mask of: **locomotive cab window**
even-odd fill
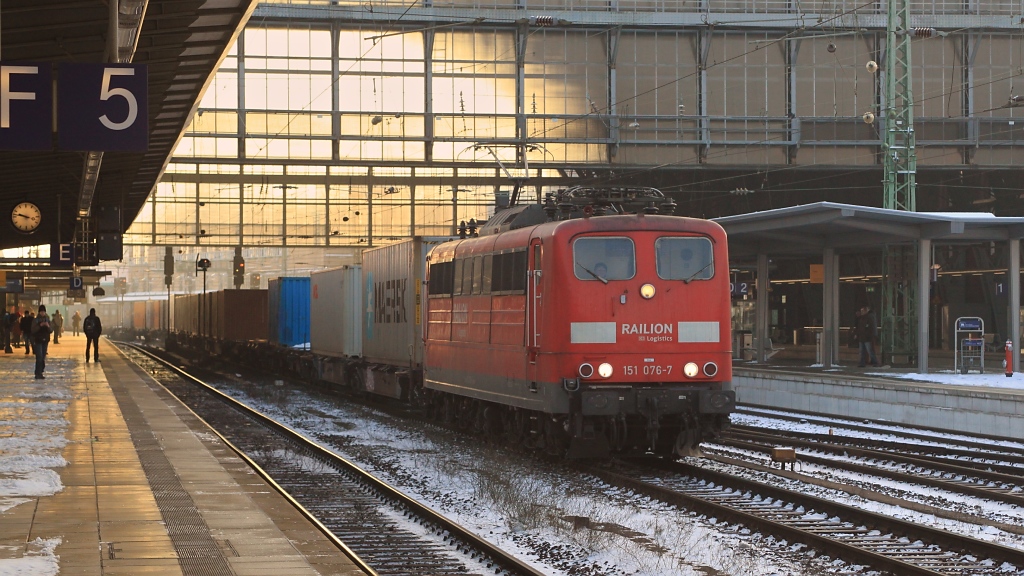
[[[659,278],[667,280],[682,280],[686,282],[693,280],[707,280],[714,276],[713,246],[709,238],[699,237],[661,237],[655,243],[657,270]]]
[[[574,275],[581,280],[589,280],[606,282],[612,280],[627,280],[633,278],[636,268],[634,243],[630,238],[618,237],[586,237],[577,239],[573,244],[574,266]]]

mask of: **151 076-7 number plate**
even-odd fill
[[[626,365],[622,367],[622,373],[626,376],[634,376],[638,375],[649,376],[666,376],[672,374],[673,368],[671,365],[658,365],[646,364],[641,366],[633,365]]]

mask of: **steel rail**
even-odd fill
[[[871,527],[935,544],[947,550],[981,556],[1020,567],[1024,567],[1024,551],[968,537],[906,521],[813,496],[699,467],[679,462],[660,461],[654,465],[660,469],[678,474],[701,478],[725,485],[739,486],[743,489],[781,500],[796,501],[806,507],[838,516]]]
[[[1024,493],[1014,493],[1007,489],[985,487],[974,483],[963,483],[924,474],[918,474],[821,457],[802,452],[797,454],[799,461],[837,468],[869,475],[884,477],[910,484],[920,484],[991,500],[998,500],[1009,504],[1024,505]],[[939,471],[984,479],[989,481],[1020,485],[1022,478],[996,473],[989,473],[971,468],[952,465],[937,465],[933,462],[878,451],[823,444],[800,440],[794,440],[791,444],[824,452],[849,455],[864,458],[873,458],[922,467],[926,467]],[[750,441],[723,439],[716,442],[723,445],[770,454],[772,447]],[[754,436],[757,440],[766,441],[777,437]]]
[[[336,547],[347,557],[365,574],[369,576],[378,576],[377,572],[365,562],[288,492],[273,479],[266,471],[243,451],[189,407],[183,403],[184,408],[200,421],[256,473],[273,488]],[[130,348],[165,366],[180,375],[198,382],[186,373],[167,361],[134,344],[125,342],[116,343]],[[212,390],[207,384],[201,384]]]
[[[846,416],[813,412],[807,412],[788,409],[783,410],[794,414],[780,414],[773,412],[782,409],[748,404],[735,411],[739,413],[796,422],[803,422],[838,428],[842,428],[879,434],[886,434],[919,440],[937,442],[946,441],[953,442],[966,447],[984,450],[991,450],[993,441],[1020,443],[1022,439],[995,435],[985,435],[967,432],[945,430],[933,427],[917,426],[906,426],[906,428],[973,438],[977,438],[986,442],[936,437],[932,435],[915,433],[908,430],[895,430],[883,429],[853,422]],[[1003,451],[1024,456],[1024,447],[1000,446]],[[876,425],[891,426],[902,426],[898,423],[887,421],[877,421]]]
[[[812,532],[778,522],[754,513],[745,511],[701,497],[659,486],[615,472],[590,468],[589,473],[612,485],[621,486],[654,499],[753,528],[763,533],[776,535],[792,542],[803,542],[820,551],[833,556],[897,574],[909,576],[940,576],[941,573],[907,563]]]
[[[1006,454],[995,451],[977,448],[969,450],[938,446],[934,446],[832,434],[810,433],[774,429],[744,425],[733,425],[728,433],[743,433],[768,435],[788,441],[792,439],[848,446],[863,446],[895,453],[900,452],[910,457],[972,468],[991,469],[1012,476],[1024,477],[1024,457],[1013,454]],[[1009,466],[983,462],[954,460],[949,457],[959,457],[983,460],[999,460],[1014,464]],[[934,442],[941,442],[942,438],[935,438]]]
[[[545,576],[543,573],[465,528],[362,469],[354,463],[324,448],[288,426],[269,417],[244,404],[148,351],[131,344],[126,344],[163,365],[181,377],[200,387],[222,402],[299,444],[310,453],[340,466],[344,471],[357,477],[386,498],[399,503],[415,514],[438,526],[453,536],[489,556],[498,567],[511,573],[532,576]],[[323,525],[282,489],[291,502],[329,536],[333,542],[341,543],[355,561],[364,563]],[[241,453],[229,443],[236,452]]]

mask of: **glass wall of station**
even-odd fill
[[[267,258],[267,274],[284,274],[298,259],[281,256],[300,249],[351,254],[413,235],[453,235],[460,221],[486,220],[516,185],[530,199],[593,172],[642,176],[667,167],[732,167],[765,171],[878,165],[882,122],[864,123],[865,114],[882,115],[884,73],[867,70],[867,61],[884,62],[885,2],[867,4],[846,0],[802,4],[784,0],[542,0],[538,2],[451,0],[417,3],[379,2],[368,12],[362,2],[339,0],[262,3],[213,78],[162,179],[124,237],[128,246],[175,246],[184,258],[245,246],[247,260]],[[1020,93],[1024,31],[1005,17],[1024,12],[1023,0],[913,1],[911,13],[928,15],[949,31],[915,41],[913,84],[920,166],[1002,167],[1020,165],[1024,138],[1009,99]],[[982,33],[957,24],[967,17],[986,25]],[[495,18],[494,11],[508,10],[509,18]],[[682,185],[665,193],[686,193]]]

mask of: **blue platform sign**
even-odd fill
[[[0,62],[0,149],[11,150],[52,150],[52,68],[50,63],[36,62]]]
[[[84,288],[83,277],[71,277],[69,284],[69,290],[81,290]]]
[[[5,287],[5,292],[10,293],[17,293],[19,294],[24,293],[24,278],[17,278],[7,277]]]
[[[961,331],[980,331],[982,326],[982,319],[975,317],[963,317],[957,319],[957,323],[956,330]]]
[[[58,70],[58,147],[63,150],[144,152],[148,150],[148,78],[146,65],[122,64],[60,63]]]

